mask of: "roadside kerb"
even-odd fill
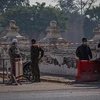
[[[41,76],[41,81],[49,82],[62,83],[70,83],[75,82],[74,78],[73,80],[66,79],[68,78],[65,79],[64,77],[60,77],[48,76]]]

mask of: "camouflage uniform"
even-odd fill
[[[77,48],[76,51],[76,56],[79,57],[79,60],[87,60],[92,59],[92,53],[90,47],[86,45],[83,44]]]
[[[16,58],[20,57],[19,50],[17,46],[13,45],[9,48],[8,54],[9,52],[11,66],[11,70],[13,75],[15,76],[15,58]]]
[[[37,45],[35,44],[31,46],[31,63],[32,61],[31,65],[33,78],[36,80],[34,81],[40,81],[40,72],[38,62],[39,64],[39,59],[43,57],[44,53],[43,49]],[[42,53],[41,54],[41,55],[38,54]],[[39,56],[40,56],[40,57],[39,58]]]

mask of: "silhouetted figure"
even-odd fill
[[[38,64],[40,59],[43,57],[44,53],[43,49],[38,45],[37,46],[36,41],[37,40],[33,39],[31,41],[32,45],[31,46],[31,63],[32,73],[34,81],[35,82],[40,82],[40,74],[39,65]]]
[[[87,38],[82,38],[82,45],[77,48],[76,51],[76,55],[79,59],[80,60],[88,60],[92,59],[92,53],[90,48],[87,44]]]

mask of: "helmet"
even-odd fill
[[[13,39],[12,42],[13,43],[18,43],[18,40],[17,39]]]

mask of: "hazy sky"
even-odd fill
[[[35,4],[35,2],[41,2],[39,3],[46,2],[47,5],[51,5],[49,4],[54,5],[57,3],[54,1],[58,1],[56,0],[29,0],[30,2],[30,4]],[[100,0],[97,0],[97,3],[95,4],[99,4],[100,2]]]

